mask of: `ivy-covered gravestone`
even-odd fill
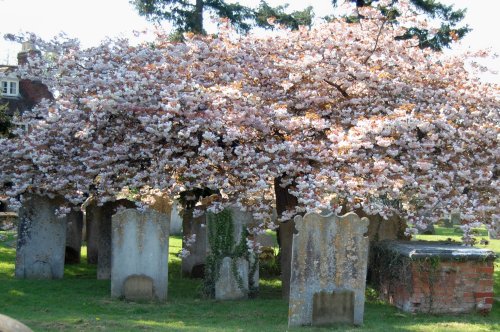
[[[221,300],[243,299],[253,295],[257,291],[258,277],[258,261],[248,247],[247,242],[248,233],[247,227],[253,220],[251,214],[232,207],[217,214],[208,214],[208,221],[207,225],[208,229],[209,251],[206,268],[205,279],[205,293],[209,296]]]

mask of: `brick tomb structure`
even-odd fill
[[[380,297],[406,312],[421,313],[465,313],[477,311],[483,313],[487,313],[491,310],[493,302],[493,262],[496,257],[493,251],[489,250],[463,246],[457,243],[449,242],[403,241],[383,241],[374,246],[375,254],[373,264],[374,282],[380,293]]]

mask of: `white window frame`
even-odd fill
[[[19,82],[15,80],[2,80],[0,86],[1,90],[0,91],[2,96],[5,97],[15,97],[19,96]]]

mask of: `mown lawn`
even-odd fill
[[[66,267],[64,280],[45,281],[15,280],[14,275],[15,249],[10,246],[13,242],[10,236],[0,242],[0,312],[20,320],[36,331],[256,331],[260,332],[288,330],[287,325],[288,305],[281,298],[280,282],[276,279],[265,279],[260,281],[260,294],[257,299],[225,302],[204,299],[200,292],[202,281],[180,278],[180,261],[175,254],[180,250],[181,242],[180,237],[172,237],[170,243],[169,288],[168,300],[166,304],[150,303],[133,303],[110,298],[110,281],[96,281],[96,268],[85,264]],[[360,327],[341,326],[336,328],[321,329],[317,328],[297,328],[292,331],[324,331],[329,330],[352,331],[500,331],[500,302],[495,302],[492,312],[486,317],[476,314],[453,316],[416,315],[404,313],[386,304],[378,302],[374,296],[368,296],[365,311],[364,325]],[[459,240],[460,234],[446,228],[438,228],[438,236],[420,236],[425,239],[450,238]],[[495,291],[500,295],[500,261],[495,265]],[[500,255],[500,240],[493,240],[487,245]],[[368,293],[374,294],[369,288]]]

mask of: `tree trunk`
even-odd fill
[[[204,33],[203,28],[203,17],[204,1],[202,0],[196,0],[193,25],[193,32],[197,34],[202,34]]]
[[[278,235],[278,242],[280,249],[280,261],[282,285],[282,297],[288,301],[290,289],[291,261],[293,234],[295,233],[295,227],[293,219],[279,224]],[[284,188],[280,187],[281,178],[276,178],[274,183],[275,187],[276,206],[278,217],[280,217],[285,210],[295,208],[298,203],[297,198],[288,192],[288,187]]]

